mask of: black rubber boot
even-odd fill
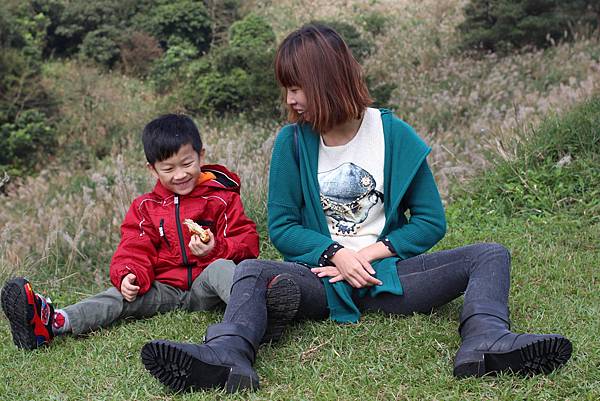
[[[571,342],[566,338],[557,334],[538,335],[534,334],[517,334],[510,332],[507,306],[488,304],[483,306],[468,305],[463,310],[459,331],[462,339],[462,343],[456,355],[453,375],[460,378],[505,372],[511,372],[523,374],[547,374],[565,364],[571,356],[572,350]]]
[[[297,314],[301,299],[301,291],[293,276],[285,272],[274,277],[269,283],[267,287],[266,297],[267,315],[267,325],[265,333],[260,343],[279,341],[283,334],[284,329],[291,323]]]
[[[223,388],[229,393],[244,390],[255,390],[259,388],[259,381],[258,376],[252,366],[254,362],[259,339],[252,338],[244,326],[233,323],[223,323],[209,326],[203,344],[187,344],[159,340],[145,344],[141,351],[142,361],[147,370],[163,384],[178,392],[188,390],[198,390],[216,388]]]

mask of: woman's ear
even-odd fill
[[[203,147],[199,153],[199,162],[200,166],[203,166],[205,163],[205,157],[206,149]]]

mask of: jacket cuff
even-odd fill
[[[219,255],[227,255],[226,250],[227,252],[227,244],[225,239],[221,240],[217,240],[215,237],[215,244],[212,250],[202,258],[205,258],[216,259],[222,256]],[[224,257],[225,259],[229,259],[230,258]]]
[[[119,266],[118,268],[114,268],[113,272],[110,275],[111,281],[114,287],[120,292],[121,283],[123,279],[127,274],[132,273],[126,266]]]
[[[334,242],[327,248],[325,250],[321,255],[321,256],[318,261],[319,267],[328,266],[334,266],[333,262],[331,260],[336,253],[341,249],[344,247],[341,244]]]
[[[397,253],[390,240],[386,237],[378,241],[381,242],[382,242],[388,249],[393,255],[397,255]]]

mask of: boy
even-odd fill
[[[239,193],[240,185],[238,176],[219,165],[203,165],[205,151],[198,130],[191,119],[183,115],[168,114],[151,121],[143,130],[142,139],[149,171],[157,180],[154,190],[135,199],[121,225],[121,239],[110,265],[110,278],[114,287],[63,309],[55,310],[49,300],[33,291],[29,282],[23,278],[10,279],[2,290],[1,301],[3,310],[9,321],[14,343],[18,348],[33,349],[51,342],[54,336],[70,333],[77,335],[107,326],[118,320],[130,317],[143,318],[176,309],[195,311],[207,310],[228,300],[235,264],[245,259],[257,257],[259,252],[259,238],[254,222],[245,215]],[[283,276],[273,281],[268,297],[271,305],[277,305],[271,317],[278,319],[277,313],[290,302],[296,302],[292,281]],[[182,223],[188,218],[206,229],[208,236],[205,243]]]

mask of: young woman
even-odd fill
[[[307,25],[289,35],[280,45],[275,60],[276,77],[284,91],[290,120],[296,124],[286,125],[277,136],[271,160],[268,204],[270,237],[287,262],[252,260],[241,263],[236,270],[230,299],[223,322],[209,327],[202,345],[155,341],[143,346],[142,358],[146,368],[162,382],[176,390],[224,387],[230,392],[245,388],[258,388],[258,377],[252,366],[268,320],[264,294],[272,280],[287,280],[287,301],[279,308],[280,320],[330,318],[339,322],[357,322],[362,311],[380,311],[402,315],[430,311],[464,294],[459,330],[463,342],[455,358],[454,375],[458,377],[477,376],[504,371],[531,373],[547,373],[567,362],[572,348],[569,340],[559,335],[513,334],[509,329],[508,304],[510,256],[506,248],[497,244],[476,244],[456,249],[424,254],[445,235],[446,224],[443,207],[426,157],[430,150],[408,125],[386,110],[373,109],[360,67],[339,35],[327,26]]]

